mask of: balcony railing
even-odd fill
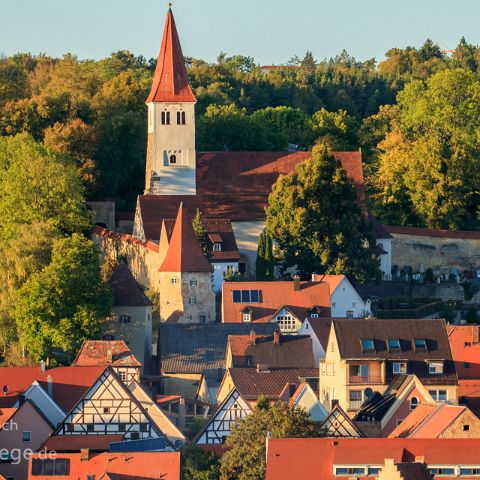
[[[368,375],[370,376],[350,376],[348,380],[350,384],[369,384],[384,383],[384,382],[381,376],[372,376]]]
[[[363,401],[361,400],[350,400],[349,403],[349,410],[358,410],[361,406],[363,403]]]

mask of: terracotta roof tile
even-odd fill
[[[270,399],[279,399],[284,389],[286,384],[299,384],[306,378],[314,378],[318,379],[319,373],[318,369],[314,368],[300,368],[280,369],[258,372],[256,368],[232,368],[228,370],[234,385],[245,400],[256,400],[260,395],[264,395]]]
[[[480,231],[456,231],[437,229],[431,229],[414,227],[400,226],[387,226],[386,224],[385,228],[392,234],[400,234],[409,235],[428,236],[442,238],[448,238],[469,239],[480,240]]]
[[[476,379],[480,378],[480,325],[447,325],[447,330],[450,346],[458,377],[462,379],[467,379],[469,378]]]
[[[274,335],[268,336],[258,336],[254,335],[229,336],[228,342],[233,358],[233,367],[251,367],[261,364],[267,365],[271,368],[314,368],[315,364],[313,354],[311,338],[308,336],[284,336],[279,334],[279,344],[274,344]],[[252,343],[253,338],[255,343]]]
[[[469,379],[467,380],[459,380],[458,393],[459,403],[466,404],[480,419],[480,379]]]
[[[13,406],[18,399],[18,397],[28,389],[35,380],[47,391],[47,379],[50,375],[53,380],[53,398],[60,407],[66,412],[70,411],[73,407],[84,394],[94,383],[105,369],[105,367],[82,367],[76,366],[51,368],[42,373],[37,365],[36,367],[0,367],[0,384],[3,388],[4,385],[8,386],[8,395],[0,395],[0,408]]]
[[[300,478],[304,480],[344,480],[352,476],[334,476],[334,465],[383,465],[386,457],[392,459],[397,463],[412,463],[416,457],[424,457],[426,465],[480,465],[480,439],[418,439],[404,438],[400,439],[370,438],[350,438],[278,439],[269,439],[267,454],[267,465],[266,480],[285,480],[293,478]],[[366,480],[371,477],[357,477]],[[448,480],[453,479],[444,477]]]
[[[80,349],[75,360],[72,365],[81,366],[105,366],[109,365],[116,366],[123,366],[140,367],[141,363],[137,360],[123,340],[111,341],[102,341],[86,340]],[[112,357],[111,362],[108,358],[110,350]]]
[[[0,411],[0,429],[4,426],[15,413],[17,410],[17,408],[1,408]]]
[[[185,207],[181,203],[180,205],[165,259],[159,269],[160,272],[211,272],[212,268],[205,255],[201,247],[198,239],[193,229],[192,222],[185,212]]]
[[[162,41],[157,61],[152,87],[146,103],[155,102],[197,102],[190,87],[182,51],[174,19],[171,9],[168,10]]]
[[[284,306],[288,307],[292,312],[302,316],[301,321],[306,318],[310,309],[314,307],[321,307],[320,316],[330,317],[331,311],[330,293],[328,283],[323,282],[300,282],[300,291],[294,291],[294,281],[271,281],[267,282],[223,282],[222,290],[223,323],[242,323],[242,310],[247,306],[252,308],[254,322],[269,322],[277,311]],[[260,302],[256,303],[247,302],[233,303],[233,290],[260,290]]]
[[[120,435],[86,435],[53,435],[46,440],[42,446],[42,450],[44,447],[47,451],[68,452],[75,452],[87,448],[93,451],[108,451],[110,443],[121,442],[124,436]]]
[[[120,306],[152,306],[152,303],[144,293],[128,268],[125,263],[121,262],[114,270],[107,283],[112,289],[114,298],[113,305]]]
[[[107,229],[100,226],[95,226],[91,231],[92,234],[100,238],[107,238],[113,240],[117,242],[123,242],[138,245],[153,251],[158,252],[158,245],[150,241],[144,242],[128,234],[117,232],[112,231]]]
[[[98,454],[90,454],[89,460],[81,460],[81,453],[58,454],[56,458],[68,459],[70,464],[69,473],[61,478],[65,480],[85,479],[89,476],[93,476],[97,479],[126,480],[152,480],[161,478],[163,480],[178,480],[180,476],[180,452],[143,452],[115,453],[106,452]],[[36,480],[49,480],[56,477],[36,475],[32,476],[30,472],[29,477]],[[42,458],[42,454],[34,454],[29,458]],[[31,469],[32,462],[30,459],[29,473]]]
[[[196,182],[197,188],[197,195],[143,195],[139,197],[142,220],[146,238],[157,239],[162,219],[174,218],[180,201],[184,202],[189,211],[195,212],[198,207],[206,217],[229,219],[233,221],[265,221],[265,209],[272,186],[280,174],[287,174],[293,172],[296,165],[310,158],[312,152],[203,152],[197,154]],[[355,152],[334,152],[335,158],[340,161],[357,188],[358,205],[366,213],[366,202],[361,151]],[[378,238],[391,238],[387,231],[382,230],[382,226],[372,218]]]
[[[446,430],[458,416],[465,412],[467,407],[441,404],[439,405],[425,405],[421,404],[406,417],[399,426],[394,429],[389,436],[392,438],[400,437],[421,438],[438,438],[442,432]]]

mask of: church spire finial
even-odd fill
[[[172,2],[170,2],[172,1],[168,2],[168,6],[169,10],[170,10],[172,6]]]

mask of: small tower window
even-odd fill
[[[186,123],[186,117],[185,112],[182,111],[181,114],[181,121],[182,125],[185,125]]]
[[[178,125],[181,124],[181,112],[178,111],[177,114],[177,123]]]
[[[164,125],[166,124],[166,112],[164,111],[162,112],[161,113],[161,124]]]
[[[177,162],[176,156],[175,154],[171,154],[169,160],[171,165],[172,164],[176,164]]]
[[[166,114],[166,124],[169,125],[170,125],[170,112],[167,111]]]

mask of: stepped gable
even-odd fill
[[[211,272],[212,268],[209,262],[205,256],[193,228],[191,220],[185,212],[185,208],[181,202],[165,259],[159,269],[159,272]]]
[[[167,16],[162,41],[157,61],[152,87],[146,103],[155,102],[196,102],[196,100],[190,86],[180,43],[172,11],[170,7]]]

